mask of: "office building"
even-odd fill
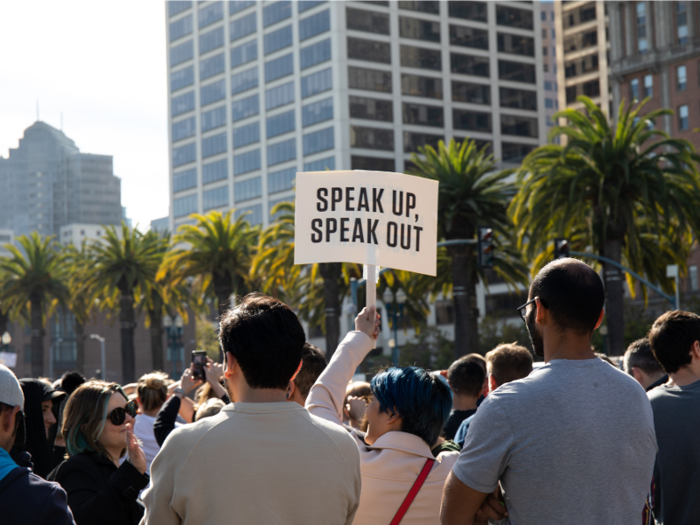
[[[557,77],[559,88],[559,104],[561,108],[568,107],[580,109],[584,106],[576,101],[578,96],[585,95],[605,111],[611,112],[611,99],[608,74],[608,51],[610,46],[608,40],[607,2],[597,1],[579,2],[564,2],[558,1],[554,3],[555,17],[555,29],[557,37]]]
[[[553,2],[542,2],[540,5],[541,27],[542,51],[543,62],[542,67],[544,86],[544,106],[543,110],[545,117],[545,124],[549,128],[555,125],[552,117],[559,109],[559,105],[557,71],[558,70],[557,61],[556,34],[555,11]]]
[[[11,256],[11,252],[5,247],[8,245],[14,244],[14,231],[7,229],[0,229],[0,257],[4,257]]]
[[[20,139],[18,148],[10,149],[8,158],[0,158],[0,228],[13,230],[15,236],[36,232],[46,235],[59,235],[61,226],[73,223],[92,224],[115,224],[121,221],[120,179],[114,176],[111,156],[80,153],[75,143],[62,132],[38,120],[24,131],[24,136]]]
[[[154,231],[163,232],[169,231],[169,227],[170,217],[164,217],[152,220],[150,224],[150,229]]]
[[[698,2],[668,2],[655,1],[651,2],[608,2],[611,32],[611,75],[614,103],[618,104],[622,101],[650,99],[644,108],[644,112],[662,108],[671,108],[675,113],[654,124],[675,138],[683,138],[692,142],[696,147],[700,146],[700,138],[693,130],[700,126],[699,90],[700,86],[700,28],[698,22]]]
[[[190,213],[236,208],[236,214],[247,213],[251,224],[269,224],[271,208],[278,202],[293,199],[295,172],[346,169],[404,171],[410,168],[410,154],[420,146],[468,136],[490,146],[497,159],[517,164],[527,153],[546,140],[545,103],[539,2],[348,2],[287,2],[166,2],[171,194],[170,231],[188,220]]]
[[[60,229],[58,239],[60,243],[64,245],[72,244],[79,249],[83,242],[90,243],[102,239],[105,234],[105,226],[93,224],[75,224],[64,225]],[[121,231],[117,227],[117,234],[121,239]]]

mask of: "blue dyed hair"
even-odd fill
[[[424,440],[431,447],[435,444],[448,418],[452,405],[452,395],[448,386],[434,375],[423,369],[415,367],[391,368],[378,374],[372,379],[371,386],[372,393],[379,403],[381,412],[399,415],[402,419],[401,430],[415,435]]]

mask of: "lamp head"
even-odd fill
[[[382,297],[382,299],[385,305],[387,305],[393,303],[394,299],[394,295],[391,289],[387,286],[384,291]]]

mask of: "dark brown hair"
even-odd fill
[[[676,310],[667,312],[659,317],[652,326],[648,336],[652,351],[666,373],[674,373],[692,362],[691,349],[695,341],[700,341],[700,316],[690,312]]]

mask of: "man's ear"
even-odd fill
[[[237,361],[233,355],[229,352],[225,352],[225,360],[224,373],[224,377],[229,378],[233,377],[237,368],[238,368]]]
[[[493,375],[490,375],[488,381],[489,379],[489,392],[496,390],[498,387],[498,386],[495,379]]]
[[[286,397],[287,401],[293,400],[292,399],[297,388],[295,383],[294,380],[290,380],[286,395]]]
[[[295,379],[302,368],[303,364],[303,359],[301,359],[299,364],[298,367],[292,377],[290,381],[294,381],[294,379]]]
[[[489,391],[489,386],[490,382],[489,380],[490,376],[487,375],[487,376],[484,381],[482,388],[481,395],[485,397],[488,395]]]
[[[536,309],[535,322],[538,324],[542,324],[545,319],[547,315],[546,308],[542,305],[541,300],[537,296],[535,306],[536,304]]]
[[[594,330],[599,328],[603,320],[605,312],[605,310],[606,309],[602,308],[597,322],[594,328]]]
[[[20,410],[20,406],[16,406],[11,410],[6,409],[2,411],[2,415],[0,419],[0,427],[2,431],[6,433],[10,433],[13,431],[16,419],[16,415]]]
[[[644,373],[640,368],[636,367],[632,367],[631,370],[633,377],[641,384],[643,384],[644,374]]]
[[[700,341],[695,340],[691,347],[691,359],[696,360],[700,360]]]

